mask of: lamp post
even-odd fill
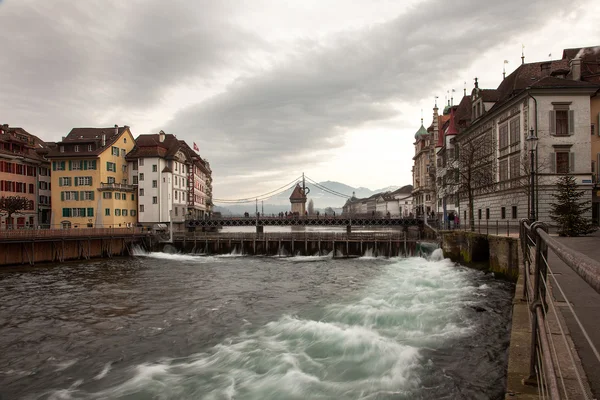
[[[532,222],[536,220],[535,203],[535,162],[534,151],[536,151],[538,142],[538,138],[534,134],[534,129],[530,127],[530,135],[526,139],[530,146],[530,219]]]

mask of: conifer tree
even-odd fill
[[[590,201],[582,201],[581,197],[585,195],[585,190],[578,191],[575,177],[565,175],[558,180],[557,184],[558,192],[552,195],[556,200],[555,204],[551,202],[550,218],[557,223],[559,236],[576,236],[589,234],[594,232],[597,228],[592,225],[591,221],[583,216],[591,209]]]

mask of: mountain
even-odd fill
[[[332,192],[336,192],[350,197],[354,194],[358,198],[366,198],[378,193],[397,190],[401,186],[390,186],[376,190],[372,190],[362,187],[355,188],[339,182],[333,181],[318,182],[318,185],[329,190],[324,190],[317,186],[311,183],[305,183],[310,191],[307,196],[309,201],[313,199],[315,210],[323,211],[326,207],[332,207],[337,213],[341,213],[341,210],[347,199]],[[262,202],[259,199],[258,206],[258,211],[267,214],[275,214],[290,210],[290,205],[289,198],[294,187],[291,187],[285,191]],[[214,211],[220,212],[224,215],[242,215],[245,211],[253,215],[256,211],[256,203],[245,203],[243,204],[229,204],[215,207]]]

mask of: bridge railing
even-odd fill
[[[146,233],[148,233],[141,228],[133,227],[124,227],[120,228],[84,228],[62,229],[34,229],[12,230],[0,230],[0,240],[37,240],[55,238],[94,237],[103,236],[115,236],[115,237]]]
[[[559,291],[591,348],[600,368],[600,354],[595,347],[553,272],[553,266],[548,261],[548,249],[552,252],[596,291],[600,294],[600,263],[562,244],[548,234],[548,227],[540,222],[531,223],[523,219],[520,223],[520,239],[525,269],[523,298],[527,300],[531,313],[530,317],[531,327],[531,355],[529,365],[529,376],[525,381],[538,386],[540,398],[559,399],[569,399],[569,393],[577,392],[576,399],[591,399],[591,394],[585,376],[575,361],[577,357],[574,347],[570,343],[562,323],[562,315],[557,309],[552,297],[553,291]],[[574,389],[566,377],[574,373],[576,382]],[[557,327],[560,334],[556,334]]]
[[[263,233],[241,232],[222,233],[202,232],[175,232],[173,236],[173,240],[260,240],[267,240],[271,241],[282,240],[291,240],[302,241],[306,240],[315,241],[319,240],[326,241],[396,241],[411,240],[416,240],[420,239],[419,232],[389,232],[356,232],[352,233],[340,232],[271,232]]]

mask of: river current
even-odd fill
[[[324,257],[277,257],[209,256],[139,252],[136,257],[97,260],[22,268],[3,268],[0,272],[0,399],[445,399],[502,399],[504,395],[512,285],[484,273],[458,266],[434,253],[433,258],[375,258],[339,259]]]

